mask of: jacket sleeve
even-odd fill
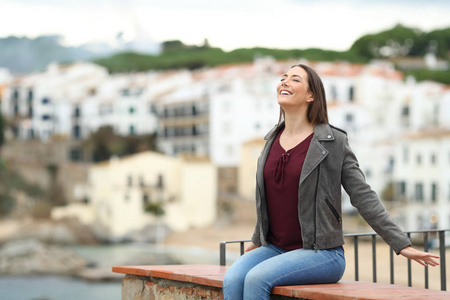
[[[257,222],[255,228],[254,232],[251,239],[252,243],[259,247],[261,246],[259,223],[260,222]]]
[[[259,247],[262,245],[261,238],[261,230],[260,232],[261,224],[261,218],[259,212],[261,203],[260,196],[261,196],[258,189],[257,188],[255,194],[256,210],[257,220],[253,234],[251,239],[253,243],[254,244]]]
[[[394,222],[391,218],[375,192],[371,188],[369,184],[367,184],[356,157],[350,148],[347,137],[345,137],[344,148],[344,155],[341,178],[343,187],[350,197],[351,204],[357,208],[360,214],[373,229],[382,237],[385,242],[393,248],[397,255],[404,248],[411,245],[411,241],[406,235]]]

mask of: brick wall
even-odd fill
[[[144,276],[126,275],[122,282],[122,300],[193,300],[204,299],[219,300],[223,300],[223,296],[220,288],[185,282]]]

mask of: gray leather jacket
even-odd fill
[[[298,215],[301,226],[303,245],[305,249],[326,249],[336,247],[344,244],[342,225],[341,198],[341,184],[349,195],[352,205],[356,207],[361,215],[367,222],[394,250],[398,254],[401,249],[410,245],[410,240],[392,220],[376,194],[366,182],[357,160],[349,145],[346,132],[327,124],[320,124],[315,126],[315,131],[308,150],[300,177],[298,193]],[[269,230],[269,221],[264,183],[263,170],[269,151],[278,131],[284,127],[283,123],[270,131],[265,138],[266,144],[258,160],[256,179],[257,184],[256,195],[257,223],[252,237],[252,241],[256,246],[267,245],[266,237]]]

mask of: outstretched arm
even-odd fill
[[[428,265],[433,267],[439,265],[439,262],[438,262],[432,258],[437,258],[437,259],[441,258],[437,255],[426,252],[424,252],[408,246],[404,248],[398,253],[405,257],[415,261],[424,266]]]

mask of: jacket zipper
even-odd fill
[[[320,173],[320,163],[318,166],[318,172],[316,182],[315,192],[314,199],[315,199],[314,204],[314,242],[312,246],[316,253],[318,252],[318,248],[316,244],[317,226],[317,219],[316,221],[317,215],[317,193],[319,181]]]
[[[341,218],[336,210],[333,206],[328,199],[325,199],[325,201],[328,206],[333,214],[337,220],[340,225],[341,223]]]

